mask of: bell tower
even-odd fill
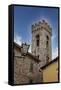
[[[44,20],[40,21],[39,22],[32,25],[32,49],[31,47],[32,51],[31,49],[33,55],[37,56],[41,61],[40,63],[40,67],[41,67],[51,61],[52,55],[51,41],[52,30],[49,24]]]

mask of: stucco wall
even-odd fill
[[[58,62],[58,61],[51,64],[44,69],[43,70],[43,82],[58,82]]]

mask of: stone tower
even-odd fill
[[[52,54],[51,41],[52,29],[51,28],[45,20],[42,20],[42,23],[40,20],[39,22],[34,24],[33,26],[32,24],[32,50],[31,50],[33,55],[37,56],[41,61],[40,63],[40,67],[41,67],[46,64],[50,61],[51,61]]]

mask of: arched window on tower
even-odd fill
[[[46,49],[49,45],[49,38],[50,37],[46,36]]]
[[[50,62],[49,61],[49,38],[47,34],[46,39],[46,63]]]
[[[40,38],[39,34],[37,35],[36,36],[36,46],[39,46]]]

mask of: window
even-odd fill
[[[46,47],[50,46],[49,45],[49,38],[50,37],[46,36]]]
[[[48,47],[48,41],[46,41],[46,47]]]
[[[40,34],[36,35],[36,45],[39,46],[39,35]]]
[[[49,38],[50,37],[46,36],[47,40],[49,40]]]

